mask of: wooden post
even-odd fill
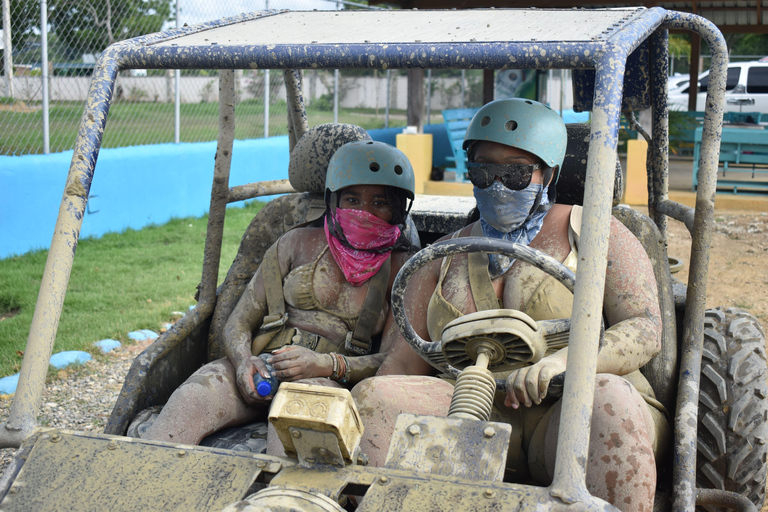
[[[407,126],[416,126],[419,133],[423,133],[424,92],[424,72],[420,67],[415,69],[409,69],[408,74],[407,120]]]
[[[487,70],[483,70],[483,104],[486,104],[494,100],[494,70],[490,69],[485,69]]]

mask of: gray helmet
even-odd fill
[[[518,98],[510,98],[491,102],[483,106],[475,115],[471,121],[464,139],[463,148],[466,149],[472,141],[490,141],[522,149],[538,157],[549,167],[562,166],[567,144],[567,132],[562,118],[548,106],[535,101]]]
[[[289,180],[294,189],[300,192],[306,192],[322,194],[324,190],[328,165],[336,150],[348,142],[371,140],[370,135],[362,128],[353,124],[328,123],[318,125],[308,130],[296,144],[290,155],[289,170]]]
[[[415,193],[415,178],[412,166],[406,155],[396,148],[386,143],[375,141],[358,141],[348,143],[337,150],[330,161],[325,182],[326,195],[336,192],[346,187],[356,185],[382,185],[402,189],[409,199],[413,200]]]

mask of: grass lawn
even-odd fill
[[[68,350],[83,350],[98,355],[91,343],[108,338],[130,343],[127,332],[147,328],[159,332],[162,323],[170,321],[174,311],[185,311],[195,303],[194,295],[201,278],[204,242],[207,226],[207,216],[199,218],[174,219],[163,225],[105,235],[98,239],[84,239],[79,242],[60,321],[53,353]],[[43,250],[0,261],[0,377],[19,371],[29,331],[48,252]],[[242,208],[230,208],[227,212],[218,282],[223,280],[236,254],[242,235],[250,221],[263,205],[257,201]]]
[[[165,103],[138,103],[118,101],[111,106],[102,144],[103,148],[174,142],[174,105]],[[37,109],[38,105],[31,105],[31,109],[20,110],[0,109],[0,154],[7,155],[39,154],[43,153],[42,142],[42,110]],[[180,104],[180,138],[182,142],[216,141],[218,130],[218,103]],[[50,117],[50,152],[59,152],[73,149],[84,107],[82,102],[58,102],[51,102]],[[247,100],[238,104],[235,135],[237,139],[262,138],[264,130],[263,102],[256,100]],[[345,109],[339,108],[339,122],[356,124],[366,129],[382,128],[384,124],[384,111],[371,109]],[[286,109],[284,101],[270,107],[270,136],[287,135]],[[308,108],[309,127],[333,121],[333,112]],[[405,113],[401,111],[391,111],[390,126],[405,126]]]

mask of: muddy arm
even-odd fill
[[[214,360],[224,356],[224,330],[226,323],[239,300],[261,263],[266,250],[280,238],[285,232],[307,221],[313,214],[313,203],[322,202],[322,197],[304,193],[285,195],[270,201],[253,219],[244,234],[236,257],[223,283],[219,286],[216,307],[212,319],[209,337],[208,360]]]

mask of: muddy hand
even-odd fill
[[[269,378],[270,374],[262,360],[259,357],[251,356],[239,363],[236,370],[237,382],[237,388],[246,403],[253,405],[262,405],[271,401],[272,397],[262,397],[256,392],[253,380],[255,374],[260,373],[264,378]]]
[[[550,356],[531,366],[517,370],[511,373],[507,379],[507,394],[504,405],[517,409],[521,404],[529,408],[534,404],[538,405],[546,397],[550,381],[555,376],[564,372],[566,366],[565,362],[555,356]]]
[[[282,381],[293,381],[316,377],[327,377],[331,375],[332,371],[332,360],[330,355],[326,354],[320,354],[304,347],[296,346],[287,346],[273,352],[273,356],[266,361],[275,368],[275,376]]]

